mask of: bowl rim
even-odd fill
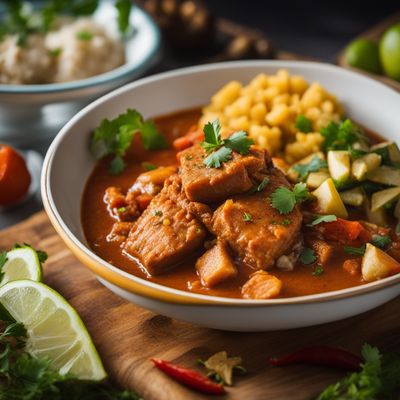
[[[160,48],[161,42],[161,34],[159,28],[151,16],[139,6],[135,5],[132,14],[135,12],[140,14],[152,32],[154,39],[153,46],[140,64],[131,65],[127,63],[111,70],[88,78],[60,83],[38,84],[0,84],[0,94],[26,95],[29,94],[49,94],[65,92],[89,88],[125,79],[133,74],[141,72],[147,68],[149,63],[154,57]]]
[[[381,280],[353,287],[327,292],[302,296],[264,300],[250,300],[235,298],[221,297],[195,293],[176,289],[152,282],[128,273],[102,259],[74,235],[62,218],[53,199],[50,184],[50,172],[55,152],[66,135],[71,131],[71,127],[87,113],[95,109],[101,104],[111,98],[115,98],[124,93],[132,90],[136,87],[179,76],[235,67],[240,68],[255,66],[270,66],[278,68],[287,68],[299,66],[312,70],[316,68],[357,78],[369,85],[374,85],[380,88],[398,95],[397,92],[383,84],[361,74],[331,64],[308,61],[262,60],[247,60],[243,61],[231,61],[183,68],[161,73],[137,80],[113,91],[101,97],[84,108],[73,117],[59,132],[49,148],[45,158],[41,180],[41,188],[44,207],[52,224],[65,243],[81,262],[98,276],[134,294],[164,302],[178,304],[253,307],[296,305],[308,303],[315,303],[340,300],[345,298],[361,296],[381,289],[390,287],[400,283],[400,274],[385,278]]]

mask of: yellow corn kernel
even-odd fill
[[[264,103],[257,103],[252,107],[250,111],[250,115],[251,119],[260,122],[262,122],[265,118],[267,111],[267,109]]]
[[[266,119],[267,123],[273,126],[279,125],[283,123],[289,116],[289,110],[287,105],[285,104],[276,104],[272,109],[267,115],[265,119]]]
[[[238,98],[242,89],[242,85],[237,81],[231,81],[219,90],[211,99],[211,105],[214,110],[218,111],[222,111],[224,107],[230,104]]]

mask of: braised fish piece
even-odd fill
[[[230,256],[228,248],[222,241],[218,240],[214,246],[203,254],[197,261],[195,266],[201,281],[202,285],[210,288],[217,285],[222,282],[230,279],[236,277],[237,273],[237,269]]]
[[[253,187],[254,181],[261,180],[263,175],[267,172],[267,165],[271,162],[268,153],[264,150],[260,150],[254,147],[251,148],[249,154],[245,155],[241,155],[235,152],[232,153],[232,159],[222,164],[220,168],[209,168],[204,164],[204,160],[207,156],[205,150],[198,144],[179,153],[179,157],[181,165],[180,172],[183,189],[187,197],[190,201],[206,203],[208,204],[223,201],[228,197],[237,194],[243,193],[248,191]]]
[[[272,207],[270,196],[278,187],[290,187],[290,185],[282,172],[276,168],[272,168],[269,177],[269,182],[262,191],[249,195],[240,195],[234,196],[223,203],[214,213],[211,224],[211,232],[229,245],[232,251],[241,258],[244,263],[256,269],[271,269],[279,257],[290,252],[292,247],[298,239],[298,235],[300,231],[302,222],[302,215],[298,206],[294,207],[293,211],[285,215],[281,215],[278,210]]]
[[[157,275],[165,272],[181,261],[187,256],[193,253],[203,242],[206,235],[206,231],[202,224],[174,202],[168,197],[165,188],[153,199],[148,207],[133,225],[127,239],[123,245],[124,253],[138,260],[149,275]]]

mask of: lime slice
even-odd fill
[[[353,40],[347,48],[345,53],[347,62],[349,65],[369,72],[379,74],[381,71],[381,65],[379,57],[379,52],[378,45],[374,42],[370,40],[363,38]]]
[[[4,274],[3,278],[0,283],[1,286],[11,281],[26,279],[37,281],[42,281],[42,268],[36,251],[27,245],[7,252],[7,262],[3,265],[2,271]]]
[[[69,373],[80,379],[98,381],[107,377],[99,356],[89,335],[82,321],[76,312],[63,297],[45,284],[29,280],[11,281],[0,288],[0,302],[16,321],[23,323],[28,333],[28,338],[26,344],[26,351],[36,357],[50,359],[53,367],[63,375]]]
[[[381,39],[380,46],[380,54],[384,70],[387,76],[393,79],[400,81],[400,22],[387,30],[384,34]]]

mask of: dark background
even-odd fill
[[[381,1],[377,0],[363,1],[342,0],[332,1],[309,1],[277,0],[271,1],[249,0],[205,0],[209,8],[217,15],[261,30],[276,44],[279,49],[314,57],[326,61],[334,61],[336,54],[351,40],[360,33],[393,14],[400,11],[400,1]]]

